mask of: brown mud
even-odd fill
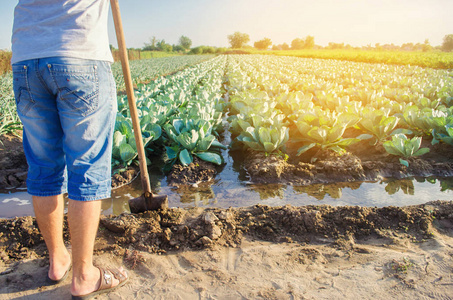
[[[172,168],[167,177],[168,183],[170,186],[191,185],[197,185],[202,182],[209,182],[213,180],[217,172],[214,164],[204,161],[195,156],[194,157],[194,162],[188,165],[189,166],[184,166],[180,164],[175,164]]]
[[[376,208],[360,207],[334,207],[325,205],[296,207],[291,206],[273,207],[260,205],[244,208],[216,209],[169,209],[165,211],[102,217],[95,247],[96,263],[126,265],[132,278],[129,285],[114,293],[115,299],[141,298],[146,299],[200,299],[227,298],[234,294],[233,298],[274,299],[331,299],[336,297],[369,299],[387,297],[402,299],[409,296],[419,298],[450,298],[453,284],[453,203],[448,201],[436,201],[417,206]],[[34,299],[45,299],[51,297],[68,297],[69,282],[63,287],[46,287],[44,283],[48,254],[33,217],[24,217],[0,221],[0,297],[17,298],[28,296]],[[68,242],[68,231],[65,223],[64,238]],[[109,299],[111,295],[99,299]]]
[[[28,166],[25,157],[22,144],[22,140],[20,137],[7,135],[2,135],[4,136],[0,136],[0,189],[15,187],[16,188],[24,187],[27,174]]]
[[[139,174],[139,167],[134,165],[128,167],[125,171],[119,172],[115,172],[115,170],[114,169],[114,174],[112,177],[112,188],[115,189],[128,184],[132,182]]]
[[[283,156],[273,155],[267,156],[263,153],[247,151],[244,166],[253,183],[289,183],[300,186],[322,183],[369,181],[376,181],[385,178],[401,179],[411,177],[453,177],[453,147],[446,144],[431,145],[428,141],[421,146],[430,148],[430,152],[420,157],[412,157],[408,159],[409,167],[402,165],[398,157],[388,154],[381,145],[371,146],[366,140],[353,145],[349,151],[342,155],[329,150],[320,151],[310,150],[298,157],[296,147],[288,148],[290,159],[286,160]],[[311,161],[313,157],[317,157],[315,161]]]

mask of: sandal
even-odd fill
[[[123,285],[129,278],[125,276],[119,270],[115,269],[105,269],[101,267],[97,267],[100,271],[101,275],[101,282],[99,288],[95,291],[91,293],[85,295],[79,296],[72,296],[72,300],[85,300],[90,299],[95,296],[104,293],[109,292]],[[117,286],[112,286],[113,281],[111,277],[115,277],[119,282]]]

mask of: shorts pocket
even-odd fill
[[[17,110],[22,115],[26,116],[28,111],[32,108],[35,103],[31,95],[28,79],[29,66],[20,64],[16,64],[12,66],[13,74],[13,89],[15,97],[16,104]]]
[[[58,89],[58,94],[59,106],[66,111],[85,116],[92,112],[98,108],[99,88],[99,83],[97,69],[97,65],[73,65],[49,64],[48,67],[51,75]]]

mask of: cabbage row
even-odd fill
[[[219,150],[227,148],[218,141],[217,136],[222,120],[223,112],[226,106],[222,99],[222,83],[226,60],[226,56],[220,56],[166,77],[160,77],[148,84],[139,84],[135,92],[145,150],[149,152],[153,152],[165,146],[167,169],[177,162],[187,165],[193,162],[194,156],[206,161],[220,165],[223,161]],[[126,96],[118,96],[118,113],[115,127],[113,153],[113,165],[126,167],[136,160],[137,154],[130,115]]]
[[[252,55],[242,56],[230,56],[226,73],[227,81],[227,94],[233,114],[230,118],[233,134],[244,147],[268,153],[281,153],[287,141],[301,144],[298,155],[310,149],[329,149],[342,154],[351,145],[367,138],[373,144],[382,143],[388,152],[405,158],[426,153],[428,149],[420,148],[422,136],[431,137],[433,143],[443,142],[453,145],[453,72],[449,70],[436,70],[410,66],[358,63],[340,61]],[[356,129],[348,132],[360,132],[355,136],[344,136],[348,129]],[[408,164],[402,158],[401,163]]]
[[[271,154],[285,154],[288,143],[300,145],[296,154],[300,155],[308,151],[329,149],[343,154],[352,144],[368,139],[372,145],[382,144],[389,153],[400,156],[405,164],[405,158],[426,153],[427,149],[421,148],[421,138],[428,138],[434,143],[445,143],[453,145],[453,70],[437,70],[412,66],[358,63],[353,62],[256,55],[230,55],[225,56],[180,56],[131,62],[132,75],[136,84],[136,97],[144,143],[147,151],[152,152],[164,149],[168,168],[177,162],[187,166],[193,161],[194,157],[217,164],[224,162],[219,150],[226,147],[217,140],[224,113],[230,111],[229,123],[236,145]],[[119,110],[115,126],[113,157],[113,165],[126,167],[138,158],[126,96],[119,95],[118,100]],[[1,117],[0,130],[4,132],[17,125],[12,92],[12,75],[1,76]],[[114,64],[113,69],[119,90],[123,85],[118,64]]]
[[[130,61],[130,66],[132,78],[135,85],[139,84],[143,82],[148,82],[158,77],[174,73],[183,69],[215,57],[212,55],[187,55],[183,56],[176,56]],[[12,82],[12,71],[0,76],[0,135],[9,134],[16,134],[16,131],[21,129],[21,124],[17,115],[14,98]],[[117,90],[121,91],[125,89],[125,85],[120,62],[117,62],[112,65],[112,72],[116,81]]]
[[[17,130],[21,129],[21,124],[18,116],[16,110],[13,89],[13,83],[12,72],[9,72],[4,75],[0,77],[0,135],[9,134],[16,134]]]
[[[183,56],[176,56],[156,58],[141,60],[134,60],[129,62],[130,66],[131,76],[134,83],[137,84],[150,81],[158,77],[174,73],[192,65],[196,64],[214,57],[214,55],[185,55]],[[120,62],[115,62],[112,66],[112,70],[118,90],[124,90],[125,88],[123,73]]]

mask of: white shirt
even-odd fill
[[[108,61],[114,62],[109,47],[108,32],[107,25],[109,5],[109,0],[20,0],[15,9],[12,39],[12,64],[20,61],[39,58],[59,56]]]

